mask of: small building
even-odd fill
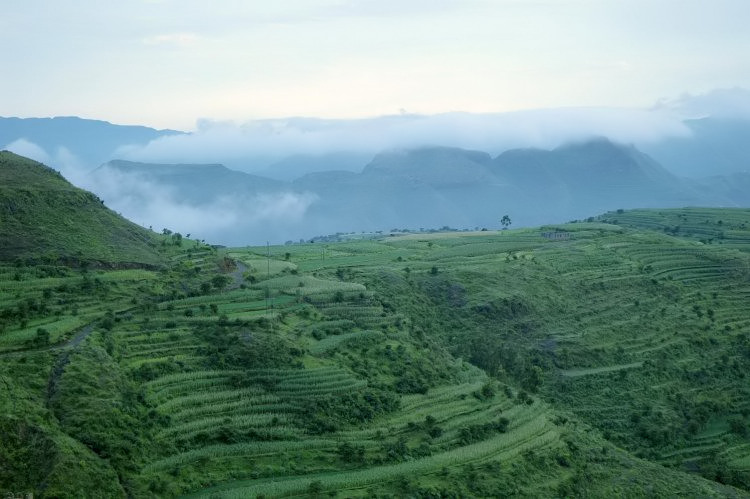
[[[546,231],[541,233],[542,237],[552,240],[566,240],[570,239],[571,234],[569,232],[559,231]]]

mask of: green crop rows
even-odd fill
[[[596,220],[541,228],[479,233],[413,234],[358,241],[218,250],[190,241],[164,249],[165,267],[110,270],[13,261],[0,265],[0,377],[3,441],[0,457],[31,471],[34,463],[49,463],[43,478],[0,478],[41,495],[86,496],[83,485],[95,482],[103,496],[159,497],[394,496],[434,497],[539,496],[741,496],[750,490],[750,311],[750,215],[745,209],[611,212]],[[541,234],[550,231],[570,233],[565,239],[549,240]]]

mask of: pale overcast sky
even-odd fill
[[[193,130],[198,118],[238,121],[293,116],[356,118],[404,112],[430,114],[452,111],[497,112],[536,108],[579,106],[649,107],[660,99],[703,93],[722,87],[750,87],[750,0],[219,0],[210,2],[203,0],[0,0],[0,116],[39,116],[74,115],[124,123]]]

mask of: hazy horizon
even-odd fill
[[[192,131],[197,119],[242,122],[291,116],[354,119],[404,113],[430,115],[450,112],[491,113],[566,107],[647,107],[667,97],[704,94],[713,89],[748,85],[750,81],[750,35],[744,23],[750,16],[750,4],[742,0],[646,2],[564,0],[553,2],[455,0],[395,2],[390,0],[293,0],[282,5],[254,2],[224,2],[209,5],[199,1],[147,0],[105,5],[88,0],[70,4],[35,0],[5,5],[0,20],[0,62],[9,78],[0,80],[0,94],[6,96],[0,114],[10,116],[78,115],[115,122]]]
[[[98,193],[112,208],[145,225],[177,225],[190,218],[201,228],[232,226],[233,220],[254,220],[253,226],[265,231],[278,220],[297,225],[326,202],[320,193],[285,189],[239,198],[220,196],[202,208],[185,200],[176,190],[132,177],[93,177],[91,171],[112,158],[152,163],[219,163],[243,172],[289,179],[312,171],[335,170],[360,171],[377,152],[437,145],[483,151],[495,156],[511,148],[551,148],[600,136],[641,148],[692,138],[693,130],[683,120],[704,117],[750,120],[750,34],[745,25],[750,15],[750,4],[744,0],[678,1],[565,0],[532,2],[516,0],[293,0],[283,3],[144,0],[103,4],[89,0],[67,3],[33,0],[5,5],[0,22],[0,63],[9,77],[0,80],[0,115],[23,117],[76,116],[116,123],[186,131],[177,135],[117,143],[112,150],[87,150],[84,135],[76,143],[48,142],[20,136],[0,141],[1,146],[55,167],[76,184]]]

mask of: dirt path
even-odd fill
[[[93,330],[95,321],[86,325],[71,338],[62,344],[53,345],[42,348],[18,350],[0,353],[0,358],[7,356],[21,356],[41,352],[48,351],[52,352],[56,351],[60,352],[53,365],[48,380],[46,399],[47,405],[56,392],[59,380],[64,370],[70,359],[70,355],[75,349],[82,342],[90,335]]]
[[[49,376],[47,388],[46,401],[48,406],[58,389],[59,381],[64,371],[65,367],[70,362],[70,355],[75,349],[93,330],[94,323],[90,323],[84,327],[72,338],[63,344],[52,348],[62,350],[61,354],[56,359]]]
[[[237,289],[245,282],[244,275],[248,268],[246,265],[239,261],[235,261],[236,263],[236,269],[230,273],[231,278],[233,279],[233,283],[227,288],[230,290]]]
[[[0,357],[13,356],[17,356],[47,351],[66,350],[64,349],[74,348],[80,344],[92,331],[94,323],[92,322],[81,329],[75,336],[61,344],[50,345],[45,347],[32,349],[23,349],[11,350],[0,353]]]
[[[60,347],[64,349],[77,347],[93,330],[94,324],[90,323],[83,328],[72,338],[67,342]]]

